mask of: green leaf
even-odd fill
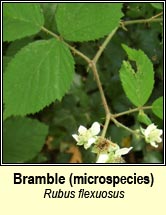
[[[31,36],[32,37],[27,37],[13,41],[14,42],[11,42],[7,49],[6,54],[8,56],[13,56],[22,48],[27,45],[31,42],[33,42],[33,37]]]
[[[73,58],[68,48],[62,42],[52,39],[47,41],[43,40],[32,43],[25,47],[20,50],[10,62],[5,72],[4,79],[4,92],[5,112],[4,116],[5,118],[11,115],[24,115],[37,112],[57,99],[60,100],[69,89],[71,83],[73,78],[74,70],[74,63]]]
[[[123,61],[123,63],[120,70],[120,77],[122,84],[124,90],[126,95],[132,103],[136,106],[142,106],[146,103],[150,96],[153,89],[154,83],[154,75],[153,66],[150,60],[149,59],[142,50],[138,50],[132,49],[126,46],[127,45],[122,45],[128,56],[131,61],[135,61],[137,69],[137,72],[133,69],[131,64],[127,61]]]
[[[161,119],[163,119],[163,97],[160,97],[154,101],[152,105],[152,109],[153,113]]]
[[[3,72],[5,72],[5,70],[7,67],[7,66],[11,60],[13,58],[9,56],[3,56]]]
[[[63,37],[67,40],[72,41],[88,41],[98,39],[110,33],[115,27],[119,26],[119,21],[123,14],[122,14],[121,10],[122,4],[120,3],[103,3],[99,4],[93,3],[76,3],[78,4],[73,3],[67,4],[69,3],[63,4],[65,3],[58,5],[57,11],[56,14],[56,18],[58,30]]]
[[[6,41],[12,41],[24,37],[35,34],[40,31],[40,30],[44,23],[44,20],[42,12],[39,4],[33,3],[4,3],[3,6],[3,27],[4,25],[3,34],[3,40]]]
[[[4,123],[4,128],[3,132],[4,137],[3,148],[3,162],[6,163],[21,163],[33,158],[40,152],[44,144],[46,136],[48,132],[48,130],[47,126],[41,123],[36,120],[34,120],[27,118],[15,117],[17,118],[13,118],[7,119]]]
[[[152,6],[158,9],[163,9],[163,3],[150,3]]]

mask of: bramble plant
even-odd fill
[[[4,104],[4,128],[3,163],[82,163],[162,163],[162,130],[163,108],[162,85],[162,23],[163,7],[161,3],[58,3],[3,3],[3,27],[4,55],[3,59],[4,71],[3,78],[4,86],[3,90]],[[126,159],[122,156],[127,154]]]

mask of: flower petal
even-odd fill
[[[109,155],[107,154],[100,154],[96,162],[97,163],[106,163],[107,159],[108,161]]]
[[[158,145],[154,142],[150,142],[151,146],[152,146],[156,148],[158,148]]]
[[[84,134],[87,130],[87,128],[81,125],[80,125],[78,129],[79,134]]]
[[[161,143],[162,142],[162,138],[158,137],[157,136],[156,141],[157,143]]]
[[[100,124],[98,122],[94,122],[91,127],[90,130],[92,134],[93,135],[97,135],[100,131]]]
[[[79,137],[78,139],[79,136],[77,134],[73,134],[72,137],[78,142]]]
[[[133,147],[129,147],[131,148],[123,148],[119,149],[115,152],[115,156],[121,156],[126,154],[129,153],[130,149],[131,151]]]
[[[84,144],[84,148],[87,149],[97,140],[94,138],[90,138],[87,143]]]
[[[93,136],[92,139],[91,137],[88,141],[88,145],[89,143],[90,145],[94,143],[96,140]]]
[[[149,134],[155,130],[156,130],[157,126],[156,127],[153,123],[149,125],[145,130],[144,134],[145,136],[149,136]]]

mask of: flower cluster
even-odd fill
[[[122,155],[129,153],[132,148],[133,147],[127,148],[121,148],[115,143],[107,139],[100,137],[96,143],[93,148],[93,152],[98,154],[96,163],[124,163],[124,161],[122,157]]]
[[[92,152],[97,154],[97,159],[96,163],[124,163],[124,158],[123,160],[122,156],[127,154],[131,151],[133,147],[125,148],[120,148],[117,144],[112,142],[112,141],[97,135],[100,133],[100,125],[98,122],[94,122],[90,128],[88,130],[85,126],[80,125],[78,129],[78,134],[72,134],[73,138],[77,141],[77,145],[83,145],[85,149],[86,149],[90,148],[93,144],[92,151]],[[153,124],[150,124],[146,129],[140,128],[139,132],[141,132],[142,133],[144,137],[146,142],[151,144],[152,146],[156,148],[158,147],[157,143],[160,143],[162,140],[160,136],[161,136],[163,131],[161,129],[157,129],[157,126]]]
[[[131,151],[133,147],[127,148],[119,148],[119,147],[116,143],[117,149],[114,151],[112,151],[107,153],[103,153],[99,154],[98,158],[96,162],[97,163],[124,163],[124,161],[122,157],[120,156],[127,154]]]
[[[79,126],[78,130],[78,134],[74,134],[72,135],[75,140],[77,141],[77,145],[83,145],[85,149],[87,149],[92,146],[93,143],[94,145],[92,151],[93,153],[97,153],[97,159],[96,163],[120,163],[124,161],[121,156],[127,154],[132,148],[133,147],[128,148],[124,148],[120,149],[118,145],[106,139],[101,137],[102,136],[97,136],[100,132],[100,125],[98,122],[94,122],[90,128],[88,129],[85,127],[81,125]]]

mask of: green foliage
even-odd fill
[[[45,25],[44,26],[51,30],[55,30],[55,22],[54,20],[57,7],[57,4],[55,3],[41,3],[41,8],[43,9],[43,13],[45,22]]]
[[[74,66],[74,62],[69,50],[63,43],[55,40],[56,39],[52,39],[47,41],[40,41],[34,42],[28,45],[22,49],[15,56],[9,64],[6,70],[4,77],[4,91],[5,113],[5,117],[12,115],[24,115],[37,112],[47,105],[48,105],[56,99],[62,100],[61,99],[69,88],[73,78]]]
[[[40,4],[43,11],[44,19],[44,27],[52,31],[57,33],[57,29],[55,21],[55,17],[57,6],[59,4],[55,3],[50,3],[50,2],[48,3],[42,3]],[[43,32],[42,31],[39,33],[39,37],[40,35],[43,39],[47,39],[52,37],[48,34],[47,35]]]
[[[162,157],[160,153],[159,152],[151,151],[152,152],[147,152],[142,162],[143,163],[161,163],[162,161]]]
[[[4,25],[3,36],[3,40],[6,41],[11,41],[24,37],[32,35],[40,31],[41,28],[44,23],[44,20],[39,4],[29,3],[11,3],[4,3],[3,6],[3,19]]]
[[[149,126],[152,122],[148,116],[148,115],[143,112],[145,111],[140,110],[138,114],[137,118],[139,122],[143,123],[148,126],[148,124]]]
[[[153,89],[154,81],[154,74],[153,67],[151,62],[142,50],[135,50],[130,48],[123,44],[122,46],[128,55],[129,59],[136,62],[137,72],[133,69],[131,64],[127,61],[123,61],[123,63],[120,70],[120,77],[124,91],[125,91],[126,95],[135,106],[141,106],[145,104],[150,96]]]
[[[159,10],[163,9],[163,3],[151,3],[151,4],[154,8],[161,9]]]
[[[18,39],[14,41],[11,43],[10,44],[6,52],[6,55],[9,56],[13,57],[15,54],[25,46],[32,42],[33,42],[33,37],[31,36],[32,37],[27,37],[20,39]]]
[[[121,9],[122,5],[121,3],[104,3],[100,4],[88,3],[90,4],[85,3],[81,3],[77,4],[73,3],[67,4],[69,3],[63,4],[65,3],[58,5],[57,13],[56,14],[56,18],[58,29],[62,37],[67,40],[72,41],[86,41],[98,39],[106,35],[112,31],[115,27],[118,27],[120,19],[122,15]]]
[[[8,56],[3,56],[3,72],[5,72],[5,70],[8,64],[12,58]]]
[[[161,119],[163,119],[163,97],[161,97],[157,99],[153,102],[152,107],[152,109],[153,113]]]
[[[6,163],[21,163],[25,162],[30,159],[34,158],[40,151],[42,148],[44,144],[45,138],[47,134],[48,130],[47,126],[33,119],[23,118],[18,117],[16,118],[11,118],[7,119],[4,123],[4,129],[3,134],[4,138],[3,147],[3,162]]]
[[[75,52],[70,52],[68,47],[73,47],[88,57],[92,59],[101,48],[108,34],[117,27],[118,29],[111,40],[103,51],[96,65],[107,102],[112,114],[122,114],[116,119],[122,124],[132,130],[139,130],[140,126],[144,128],[153,122],[158,128],[162,129],[163,105],[163,64],[162,21],[130,24],[124,25],[129,21],[148,19],[155,16],[161,18],[161,3],[120,3],[58,3],[3,3],[3,10],[4,39],[3,48],[3,72],[4,92],[3,96],[4,120],[4,137],[3,162],[10,163],[18,162],[35,163],[70,163],[74,153],[68,150],[75,143],[72,134],[77,133],[79,125],[83,125],[88,128],[93,122],[98,121],[103,129],[105,121],[105,111],[101,100],[101,96],[92,70],[84,59]],[[143,136],[135,135],[122,127],[110,122],[106,134],[106,138],[110,139],[121,147],[133,147],[132,151],[124,157],[127,163],[160,163],[164,160],[161,155],[163,152],[162,143],[159,143],[159,148],[155,149],[144,141]],[[78,151],[81,155],[80,160],[84,163],[96,163],[96,155],[89,150],[79,147]],[[132,104],[138,107],[147,104],[148,108],[133,108],[137,111],[126,114],[121,113],[132,110]],[[16,117],[5,119],[12,115],[28,116],[26,118]],[[126,60],[126,52],[130,60]],[[123,20],[120,26],[120,19]],[[53,34],[58,36],[54,38]],[[67,42],[62,40],[72,41]]]

